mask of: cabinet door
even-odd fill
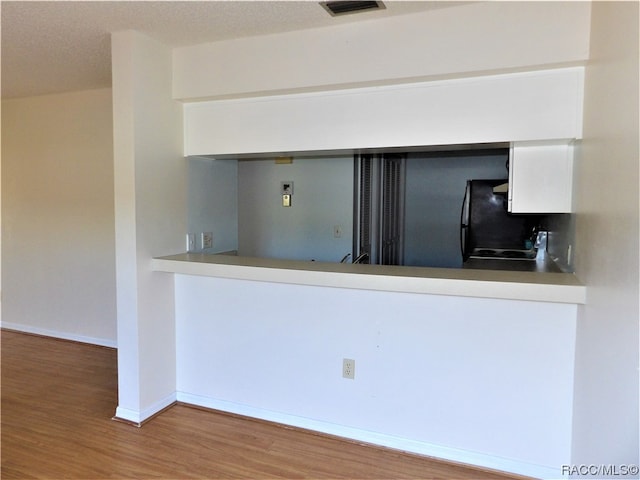
[[[556,142],[552,143],[512,143],[510,154],[509,184],[508,199],[509,211],[513,213],[568,213],[572,211],[573,169],[573,144],[565,142]]]

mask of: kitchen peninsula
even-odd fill
[[[173,275],[175,307],[177,402],[239,414],[426,455],[543,477],[570,455],[572,396],[577,308],[585,302],[586,289],[573,274],[395,266],[285,260],[218,254],[187,253],[151,259],[155,275]],[[344,358],[355,360],[355,379],[343,379],[341,367]],[[518,461],[531,464],[523,470]]]
[[[211,254],[185,253],[153,259],[153,270],[182,274],[303,285],[409,293],[518,300],[583,304],[586,297],[585,288],[572,273],[562,273],[469,269],[458,269],[313,262]]]

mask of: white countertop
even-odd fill
[[[217,254],[185,253],[151,259],[153,271],[236,279],[281,283],[395,292],[536,301],[560,303],[584,304],[586,299],[586,289],[573,274],[472,269],[459,269],[351,264],[285,260]]]

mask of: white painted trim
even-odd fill
[[[119,406],[116,409],[115,417],[118,419],[124,420],[139,424],[152,417],[173,404],[177,401],[177,396],[176,392],[174,392],[164,398],[141,411],[137,411]]]
[[[115,414],[115,419],[128,421],[140,426],[141,420],[140,421],[141,416],[139,412],[129,409],[124,408],[117,406]]]
[[[449,461],[537,478],[546,479],[560,478],[560,467],[556,468],[550,466],[533,464],[512,459],[488,455],[476,452],[442,446],[350,427],[272,411],[241,404],[191,394],[183,392],[177,392],[177,401],[187,404],[240,415],[314,431],[380,446],[437,458]]]
[[[0,328],[9,330],[61,339],[111,348],[117,348],[117,341],[107,339],[91,337],[52,330],[42,328],[7,322],[0,322]]]

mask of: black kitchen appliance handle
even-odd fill
[[[464,207],[467,207],[467,201],[470,187],[469,183],[467,183],[462,204],[460,216],[460,246],[461,254],[463,262],[467,259],[467,249],[469,213],[469,209]],[[466,209],[466,215],[464,214]]]

